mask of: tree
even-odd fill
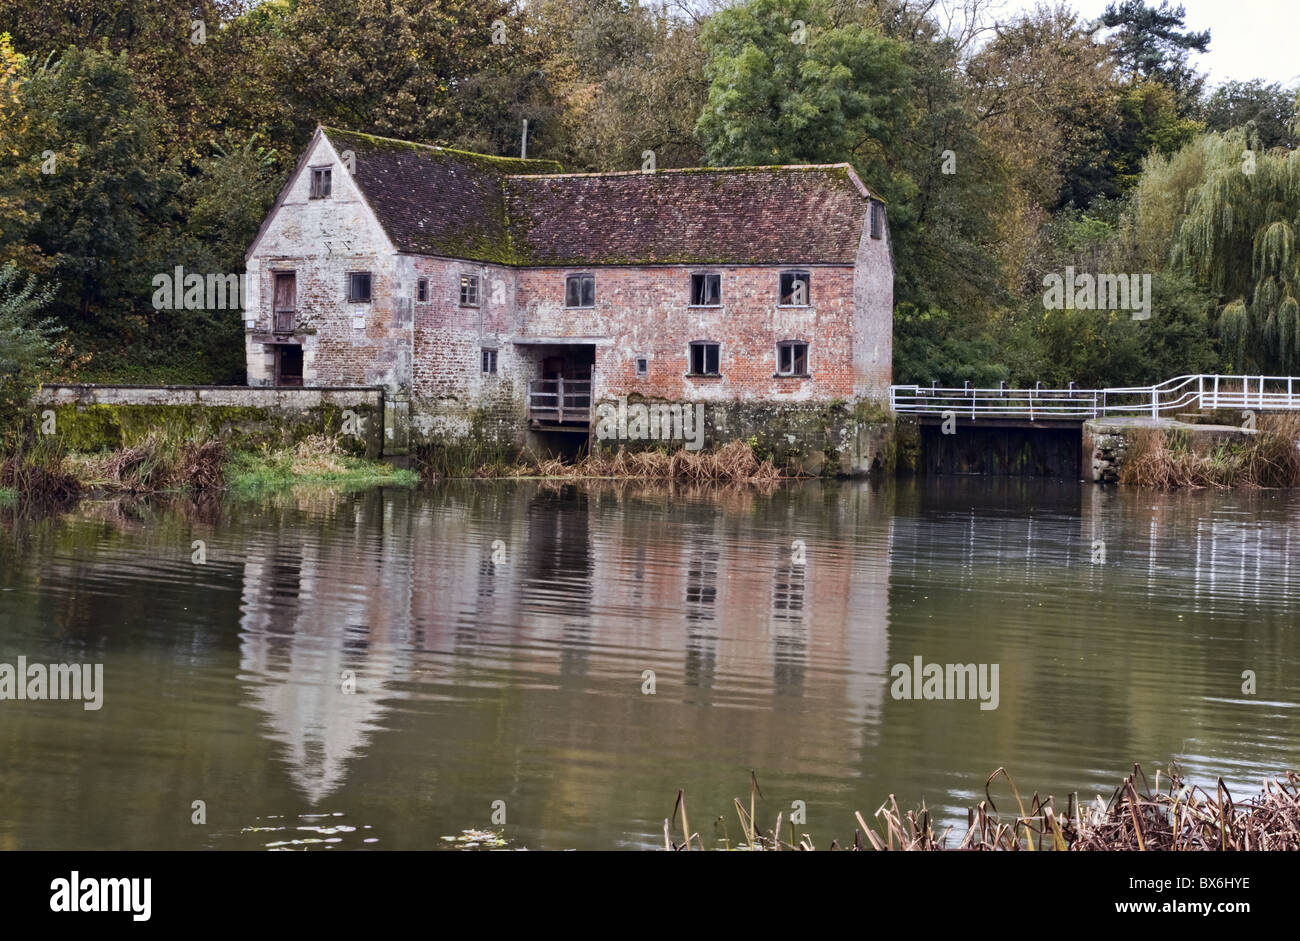
[[[22,121],[0,130],[0,191],[12,192],[16,182],[31,183],[24,202],[33,219],[23,237],[40,248],[41,269],[62,285],[53,310],[64,324],[76,320],[88,324],[110,316],[115,305],[131,302],[151,266],[150,245],[158,236],[157,223],[170,215],[169,198],[177,181],[173,162],[158,148],[151,109],[140,101],[133,88],[126,53],[68,48],[59,59],[32,70],[21,91]]]
[[[1241,130],[1209,135],[1194,148],[1188,160],[1201,171],[1188,190],[1186,212],[1176,221],[1172,239],[1172,261],[1215,297],[1218,310],[1218,329],[1225,357],[1233,371],[1254,370],[1288,373],[1300,366],[1300,253],[1297,243],[1297,222],[1300,218],[1300,151],[1270,151],[1255,155]]]
[[[1210,31],[1184,31],[1186,15],[1182,4],[1171,8],[1168,0],[1162,0],[1159,7],[1149,6],[1142,0],[1122,0],[1118,3],[1110,3],[1098,21],[1100,26],[1119,29],[1114,41],[1119,65],[1130,80],[1140,78],[1153,79],[1166,85],[1178,95],[1180,104],[1186,109],[1193,105],[1205,80],[1186,64],[1190,51],[1207,52],[1211,36]]]
[[[1198,115],[1209,131],[1226,131],[1241,127],[1258,148],[1296,147],[1298,142],[1295,125],[1297,98],[1300,93],[1300,87],[1285,88],[1279,83],[1267,83],[1258,79],[1250,81],[1229,81],[1215,89],[1203,102]]]

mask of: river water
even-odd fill
[[[103,664],[101,708],[74,701],[0,700],[0,848],[431,848],[468,829],[493,827],[518,848],[662,848],[664,819],[685,787],[691,824],[708,843],[740,833],[731,799],[749,802],[751,768],[761,788],[760,823],[805,807],[804,831],[819,845],[852,839],[855,809],[868,817],[893,793],[905,809],[925,803],[941,820],[962,821],[994,768],[1005,767],[1023,792],[1107,796],[1136,761],[1152,774],[1175,763],[1200,784],[1222,776],[1238,797],[1256,792],[1264,775],[1300,766],[1300,527],[1300,493],[1271,491],[1162,494],[1025,478],[932,478],[927,480],[785,484],[765,491],[624,483],[464,482],[422,490],[302,491],[206,504],[90,502],[57,517],[0,516],[0,662]],[[998,664],[996,709],[977,699],[900,698],[891,667],[922,664]],[[1001,782],[992,797],[1011,802]]]

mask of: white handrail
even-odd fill
[[[948,411],[975,419],[982,417],[1009,417],[1083,419],[1111,416],[1144,415],[1157,418],[1164,413],[1206,409],[1250,409],[1284,411],[1300,409],[1290,376],[1223,376],[1215,374],[1183,375],[1151,386],[1092,389],[1065,389],[949,388],[896,385],[890,388],[890,407],[896,414],[941,415]]]

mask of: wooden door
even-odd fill
[[[294,328],[296,305],[296,272],[277,272],[274,276],[273,309],[274,313],[274,332],[292,332]]]

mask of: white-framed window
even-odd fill
[[[482,348],[481,353],[481,372],[486,375],[493,375],[497,374],[498,368],[498,350],[494,348]]]
[[[777,344],[777,374],[781,376],[809,376],[808,363],[808,343],[803,341],[782,341]]]

